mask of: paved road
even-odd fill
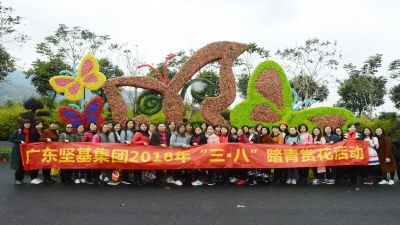
[[[142,186],[125,185],[113,186],[101,186],[66,184],[58,183],[52,186],[38,185],[30,185],[18,186],[13,184],[13,171],[9,169],[8,163],[0,163],[0,224],[154,224],[374,224],[379,225],[400,224],[400,186],[397,182],[394,186],[365,185],[353,186],[327,185],[311,186],[291,185],[275,186],[271,185],[239,186],[234,185],[224,186],[179,187],[169,185],[162,187],[149,184]],[[24,179],[29,182],[29,174]],[[241,204],[245,208],[237,208]]]

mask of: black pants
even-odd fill
[[[129,170],[127,169],[123,169],[122,172],[122,180],[127,181],[129,180]]]
[[[309,167],[306,167],[302,168],[298,168],[298,172],[300,179],[306,179],[308,176],[309,171]]]
[[[274,177],[273,181],[275,182],[280,181],[282,181],[284,172],[285,169],[283,168],[275,168],[274,171]]]
[[[24,178],[25,171],[24,170],[23,164],[22,163],[22,159],[19,163],[19,164],[15,172],[15,180],[23,180]]]
[[[44,179],[50,179],[51,177],[50,178],[51,169],[42,169],[42,171]]]
[[[142,180],[142,170],[134,170],[134,180]]]
[[[61,169],[60,171],[61,181],[64,181],[71,180],[72,174],[73,174],[73,170],[71,169]]]
[[[312,170],[313,170],[314,178],[315,179],[323,179],[324,178],[323,173],[318,173],[317,171],[317,167],[313,167]]]
[[[29,172],[31,179],[32,180],[38,178],[38,171],[40,170],[30,170]]]

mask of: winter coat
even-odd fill
[[[306,143],[311,144],[313,143],[313,138],[311,134],[312,133],[306,132],[302,134],[300,134],[301,140],[302,138],[302,143]]]
[[[269,143],[274,143],[272,138],[271,136],[267,134],[268,135],[260,135],[258,136],[259,142],[257,143],[264,143],[262,144]]]
[[[256,132],[255,135],[254,133],[252,137],[250,140],[250,136],[249,136],[248,140],[249,138],[249,142],[258,143],[258,136]]]
[[[133,137],[131,141],[132,144],[138,144],[142,145],[146,142],[148,145],[149,143],[149,136],[147,136],[140,132],[136,132]]]
[[[72,134],[70,133],[69,133],[64,132],[60,134],[59,137],[58,141],[61,142],[65,142],[65,140],[69,140],[69,142],[73,142],[74,139]]]
[[[284,138],[282,133],[277,136],[273,137],[272,136],[273,143],[276,144],[284,144]]]
[[[230,135],[228,141],[230,143],[238,143],[238,138],[236,134],[234,135]]]
[[[129,130],[124,131],[126,130],[122,130],[121,133],[121,143],[125,143],[125,141],[131,141],[133,139],[135,132],[136,131],[132,130],[127,129]]]
[[[99,134],[94,135],[92,141],[92,143],[110,143],[110,139],[107,137],[109,136],[103,133],[99,133]]]
[[[73,139],[72,143],[73,142],[82,142],[82,141],[84,134],[80,135],[79,133],[76,133],[72,135]]]
[[[159,146],[161,146],[162,142],[162,135],[158,132],[154,132],[150,139],[150,145]],[[167,132],[165,132],[166,136],[166,145],[169,146],[170,144],[171,134]]]
[[[382,172],[382,173],[386,174],[385,173],[397,171],[397,167],[395,158],[393,154],[392,153],[392,145],[390,140],[386,137],[378,137],[379,149],[378,153],[380,165]],[[385,159],[387,158],[391,159],[389,163],[385,163]]]
[[[189,145],[189,141],[190,141],[186,136],[185,134],[185,137],[183,137],[176,132],[175,132],[171,135],[170,142],[170,146],[173,147],[187,147]]]
[[[88,131],[84,133],[82,140],[82,142],[92,142],[93,138],[94,137],[96,133],[92,133],[91,131]]]
[[[207,144],[207,139],[204,134],[200,134],[200,143],[197,144],[200,145]],[[190,144],[192,147],[194,143],[193,139],[194,141],[194,138],[198,137],[194,135],[193,135],[190,140]]]
[[[59,138],[59,134],[57,130],[55,130],[55,134],[50,128],[45,130],[44,130],[41,135],[39,139],[39,142],[47,142],[48,137],[53,142],[57,142]]]
[[[110,143],[121,143],[121,137],[122,136],[118,136],[118,133],[112,132],[108,135],[108,137],[110,141]],[[117,138],[119,137],[119,139]]]
[[[207,140],[208,145],[209,144],[220,143],[219,135],[218,137],[214,132],[214,134],[206,136]]]
[[[18,167],[21,161],[20,146],[21,141],[24,141],[25,143],[26,137],[26,136],[23,129],[18,129],[10,136],[9,141],[13,143],[13,146],[10,158],[10,167],[11,169],[16,170]]]

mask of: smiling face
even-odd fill
[[[296,130],[294,127],[292,127],[289,129],[289,132],[291,135],[295,135],[297,131]]]
[[[31,123],[24,123],[24,127],[25,129],[29,129],[31,127]]]
[[[121,128],[121,124],[117,124],[114,126],[114,130],[117,132],[119,132],[120,131],[122,127]]]
[[[339,128],[338,127],[335,131],[336,135],[341,136],[343,134],[341,129]]]
[[[262,135],[268,135],[268,131],[267,128],[263,127],[261,131]]]
[[[348,132],[353,133],[357,130],[356,129],[355,125],[351,125],[348,129]]]
[[[51,123],[49,128],[52,130],[56,130],[58,128],[58,124],[54,123]]]
[[[363,131],[363,133],[365,136],[369,136],[371,134],[371,130],[370,132],[369,128],[365,128]]]
[[[73,125],[71,124],[67,124],[65,128],[67,132],[72,132],[73,128]]]
[[[324,134],[330,135],[332,131],[331,127],[325,127],[324,131],[326,133]]]
[[[202,129],[199,127],[198,126],[195,130],[195,133],[198,135],[202,133]]]
[[[316,136],[318,136],[320,134],[320,130],[316,128],[313,130],[313,134]]]
[[[143,131],[147,131],[148,126],[145,124],[141,124],[140,126],[140,130]]]
[[[179,127],[179,133],[184,133],[186,129],[185,126],[183,126],[183,125]]]
[[[169,128],[172,132],[173,131],[175,130],[175,126],[176,126],[174,122],[172,122],[169,124]]]
[[[93,123],[91,123],[89,129],[91,130],[89,131],[93,131],[92,132],[97,130],[97,125]]]
[[[227,134],[228,133],[228,129],[226,127],[222,127],[224,128],[221,128],[221,133],[223,134]]]
[[[159,124],[158,129],[160,132],[165,132],[166,128],[165,124]]]
[[[39,124],[35,125],[35,129],[39,131],[41,131],[43,128],[43,124],[41,123],[37,123]]]
[[[207,132],[209,136],[210,135],[214,134],[214,128],[212,126],[208,126],[207,128]]]
[[[79,133],[83,133],[84,131],[84,126],[83,125],[79,125],[77,129],[78,134]]]
[[[230,130],[232,135],[236,134],[237,132],[238,131],[234,128],[230,128],[232,129]]]
[[[127,124],[127,128],[129,129],[133,129],[134,125],[133,121],[129,121]]]
[[[151,124],[149,127],[150,132],[154,132],[156,129],[155,125]]]
[[[193,126],[190,124],[188,124],[184,127],[186,127],[186,132],[188,133],[192,132]]]
[[[102,128],[102,132],[105,133],[107,132],[109,128],[108,129],[108,125],[104,125]]]
[[[381,128],[377,128],[375,132],[377,136],[382,136],[383,132]]]
[[[305,126],[301,126],[300,129],[300,133],[305,133],[307,130]]]
[[[240,138],[242,135],[243,137],[244,133],[243,129],[238,129],[237,134]]]
[[[279,128],[275,127],[271,129],[273,130],[272,131],[274,135],[278,135],[280,132]]]

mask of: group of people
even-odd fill
[[[169,123],[160,123],[157,127],[153,124],[140,123],[137,130],[135,120],[128,120],[124,126],[119,123],[107,123],[99,125],[91,122],[86,130],[83,124],[74,129],[72,124],[66,124],[63,130],[58,132],[58,124],[55,120],[51,122],[48,129],[44,130],[42,122],[25,120],[21,128],[15,131],[10,137],[9,141],[14,143],[10,167],[15,170],[15,185],[27,184],[24,180],[25,171],[22,163],[19,146],[35,142],[77,142],[114,143],[144,145],[152,145],[164,147],[186,147],[207,144],[224,143],[229,142],[234,143],[303,145],[312,144],[331,144],[345,140],[363,140],[368,141],[369,149],[369,166],[330,166],[323,168],[275,168],[272,173],[271,169],[206,169],[178,170],[166,171],[167,175],[166,182],[180,186],[184,184],[196,186],[207,184],[211,186],[220,183],[225,184],[234,183],[238,185],[255,185],[260,183],[287,184],[306,184],[310,169],[312,169],[314,176],[311,185],[317,185],[321,183],[334,184],[338,181],[356,185],[360,175],[363,184],[372,185],[377,170],[381,172],[382,180],[378,183],[393,185],[398,162],[392,153],[392,144],[382,128],[377,128],[374,135],[370,128],[363,128],[361,133],[357,133],[355,124],[349,125],[346,133],[340,128],[334,128],[327,126],[323,128],[316,127],[309,131],[307,125],[290,126],[283,122],[277,126],[273,126],[271,133],[269,127],[259,124],[254,127],[244,126],[242,128],[222,126],[212,126],[205,123],[195,128],[191,123],[177,125],[173,122]],[[143,174],[149,171],[133,170],[133,182],[130,178],[130,171],[123,169],[120,179],[113,178],[113,170],[106,170],[107,176],[103,178],[101,169],[90,170],[78,169],[60,169],[61,182],[66,183],[105,185],[131,184],[144,185]],[[57,182],[50,177],[50,169],[42,169],[43,180],[38,178],[38,170],[30,170],[31,184],[53,184]],[[162,170],[153,170],[150,182],[160,185],[164,185]],[[181,179],[184,171],[185,178]]]

